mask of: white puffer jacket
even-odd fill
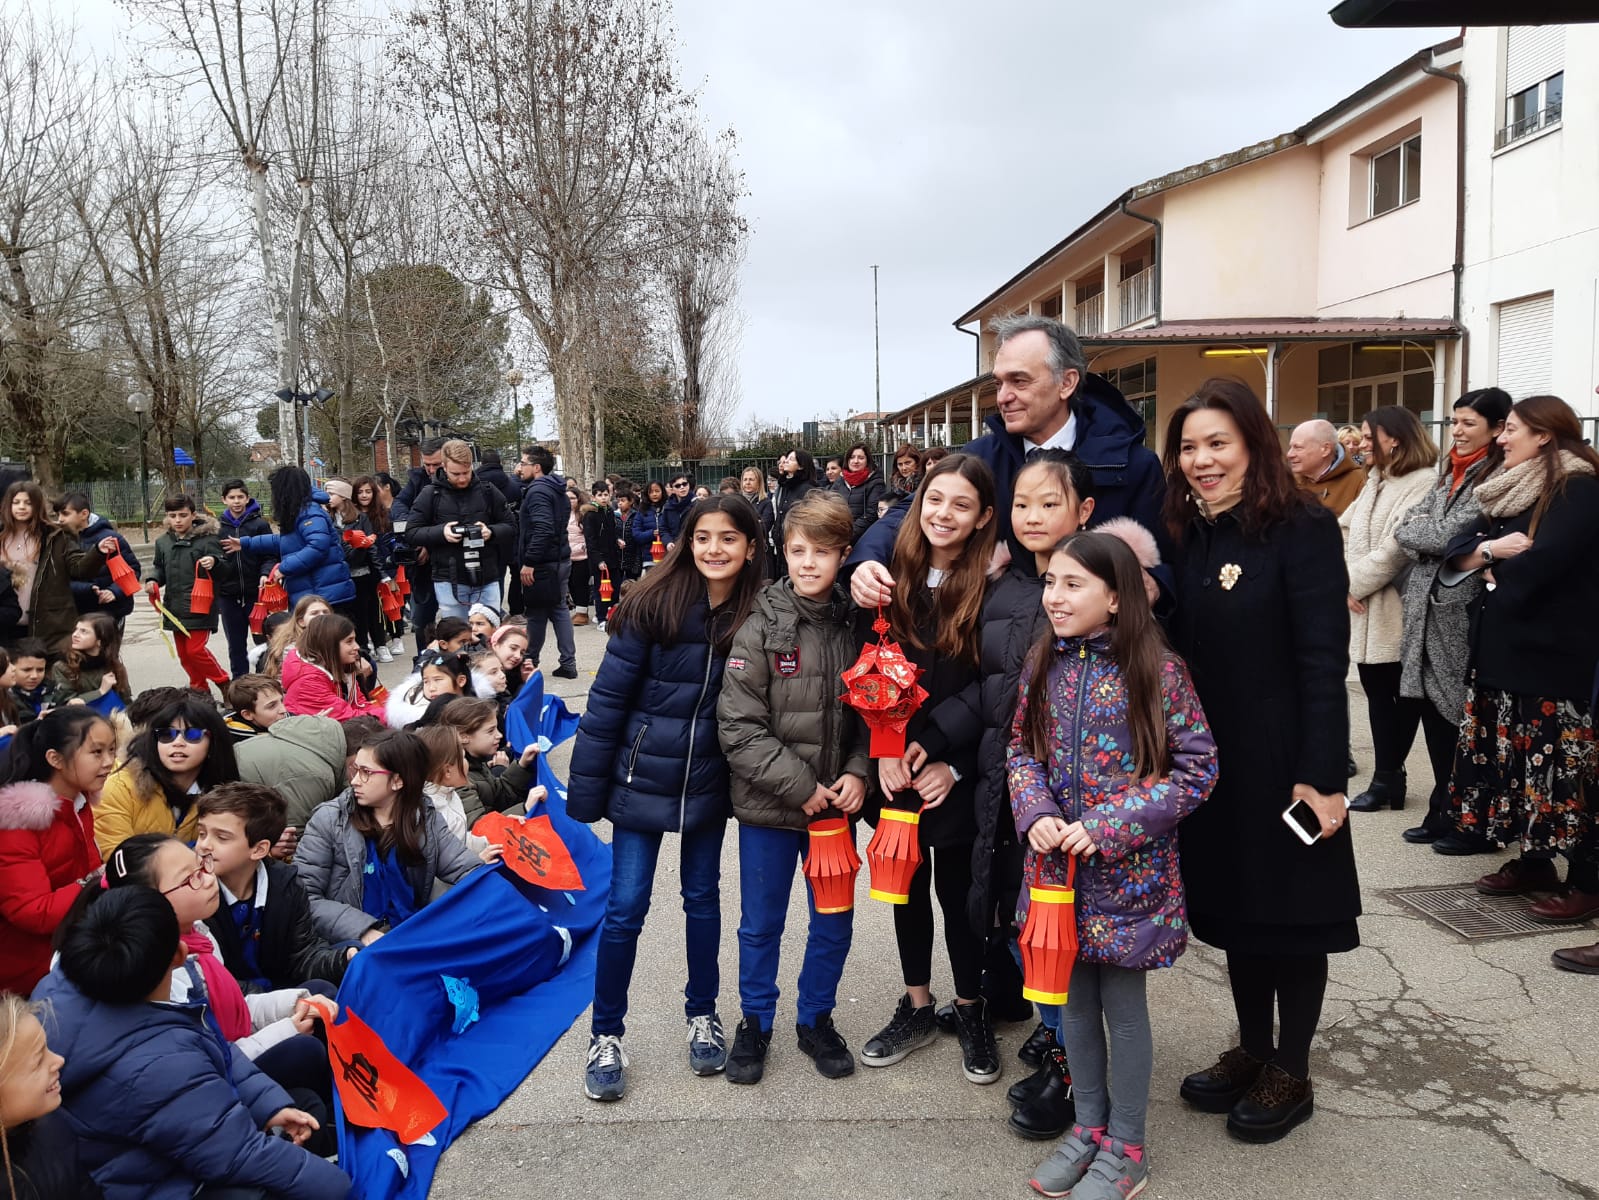
[[[1357,664],[1397,663],[1402,659],[1403,605],[1400,592],[1391,584],[1411,561],[1393,535],[1402,518],[1426,495],[1437,479],[1432,469],[1417,469],[1398,477],[1386,477],[1381,468],[1372,468],[1357,498],[1338,520],[1345,532],[1345,548],[1350,594],[1365,604],[1365,614],[1351,614],[1350,658]]]

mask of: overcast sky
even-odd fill
[[[675,0],[683,69],[713,127],[736,129],[752,233],[742,278],[741,427],[753,417],[781,425],[873,408],[872,263],[880,264],[882,407],[894,410],[971,377],[972,339],[952,328],[953,319],[1131,185],[1296,127],[1449,30],[1344,31],[1325,14],[1332,0],[1160,0],[1089,4],[1079,0],[915,0],[816,0],[781,6],[744,0]],[[76,0],[79,26],[101,49],[125,19],[110,0]],[[69,7],[58,0],[23,0],[38,9]]]

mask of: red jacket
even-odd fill
[[[357,716],[371,715],[383,718],[383,709],[369,701],[358,685],[340,686],[325,669],[304,660],[291,649],[285,653],[281,673],[286,711],[292,715],[326,715],[342,722]]]
[[[0,990],[27,996],[49,970],[52,936],[80,891],[74,883],[100,866],[102,861],[95,844],[93,815],[89,804],[74,812],[74,800],[59,797],[48,784],[26,781],[0,788]]]

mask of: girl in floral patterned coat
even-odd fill
[[[1148,1181],[1143,1146],[1153,1049],[1145,989],[1146,971],[1171,965],[1187,946],[1188,929],[1178,858],[1177,825],[1207,798],[1217,778],[1215,744],[1186,667],[1169,649],[1151,613],[1138,560],[1125,543],[1108,533],[1080,533],[1063,540],[1050,559],[1042,602],[1050,626],[1024,671],[1007,762],[1016,832],[1028,842],[1026,879],[1065,884],[1069,856],[1077,857],[1076,911],[1079,948],[1060,1031],[1073,1076],[1077,1122],[1030,1182],[1043,1195],[1108,1200],[1135,1195]],[[1026,889],[1017,920],[1025,919]]]

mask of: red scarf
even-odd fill
[[[1462,456],[1457,449],[1451,448],[1449,456],[1451,475],[1450,494],[1452,495],[1458,488],[1468,470],[1486,457],[1490,448],[1490,444],[1486,444],[1469,455]]]
[[[843,478],[851,488],[859,488],[866,482],[871,473],[872,469],[868,467],[857,471],[845,470],[841,472]]]
[[[201,931],[192,929],[180,937],[183,945],[198,961],[207,996],[207,1001],[225,1037],[231,1042],[247,1036],[252,1032],[252,1019],[239,984],[217,957],[209,937]],[[223,919],[229,919],[224,911]]]

